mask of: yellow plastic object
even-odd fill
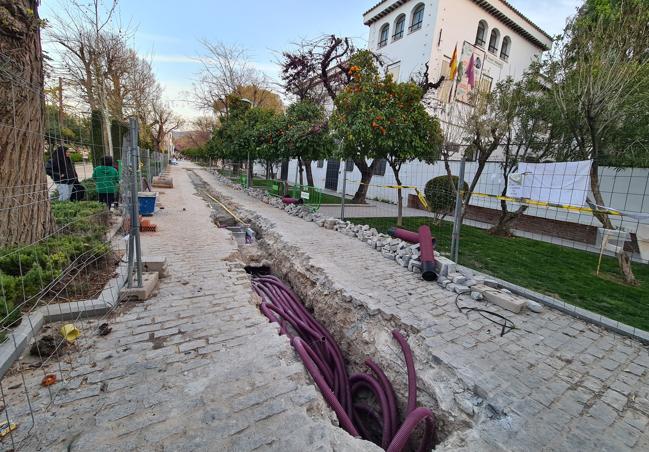
[[[80,335],[80,331],[72,324],[66,324],[61,327],[60,334],[70,343],[74,343],[76,340]]]
[[[0,438],[4,438],[9,433],[17,428],[17,424],[5,420],[1,422],[0,423]]]

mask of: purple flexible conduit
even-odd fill
[[[340,425],[353,436],[374,441],[390,452],[403,451],[417,426],[424,420],[424,435],[418,451],[429,451],[434,445],[436,424],[434,415],[429,409],[416,407],[416,377],[412,352],[404,336],[397,329],[391,332],[401,347],[406,365],[408,384],[408,397],[404,423],[400,423],[396,394],[390,381],[381,368],[369,358],[365,362],[371,373],[362,373],[349,376],[341,350],[328,330],[315,319],[287,284],[274,276],[254,276],[252,284],[253,290],[263,299],[259,309],[270,321],[280,324],[280,334],[287,336],[329,405],[337,415]],[[373,438],[378,430],[382,433],[380,438]],[[379,428],[368,428],[369,423]]]
[[[408,399],[406,411],[406,418],[416,407],[416,376],[412,354],[412,353],[407,342],[398,330],[393,330],[392,334],[399,344],[402,350],[406,364],[408,379]]]

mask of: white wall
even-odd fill
[[[649,168],[619,169],[608,167],[600,167],[600,189],[607,207],[628,212],[649,214]],[[447,174],[442,161],[433,165],[415,161],[402,166],[400,177],[403,184],[417,186],[422,193],[427,182],[434,177]],[[601,227],[600,223],[591,215],[586,213],[576,213],[560,209],[530,206],[525,213],[529,215]],[[496,162],[488,162],[474,192],[496,195],[501,195],[504,185],[500,163]],[[368,200],[377,198],[397,203],[397,190],[378,187],[374,185],[396,185],[393,172],[388,165],[384,176],[373,176],[368,193]],[[358,188],[361,175],[354,165],[354,170],[347,173],[346,194],[352,196]],[[323,168],[317,168],[317,162],[311,163],[315,186],[324,188],[328,161],[324,161]],[[474,197],[469,204],[499,210],[501,201],[495,199]],[[469,184],[477,171],[477,162],[467,162],[465,169],[465,181]],[[639,221],[626,217],[621,224],[633,233],[636,229]],[[289,165],[289,183],[293,184],[295,180],[297,161],[293,159]],[[337,192],[342,194],[344,162],[341,161]],[[459,175],[460,161],[452,161],[450,164],[453,175]],[[263,167],[259,165],[254,167],[257,174],[264,174]],[[407,189],[404,193],[404,205],[407,205],[407,194],[415,191]],[[622,221],[620,217],[611,217],[615,225],[619,225]],[[509,207],[515,209],[519,205],[510,203]],[[649,219],[644,219],[641,224],[649,224]]]
[[[521,77],[532,61],[538,58],[542,50],[472,1],[466,0],[439,0],[439,9],[438,20],[435,27],[436,37],[441,32],[441,42],[435,41],[431,52],[431,77],[436,80],[436,75],[440,74],[442,64],[448,64],[456,44],[460,53],[465,40],[474,45],[479,22],[484,19],[488,26],[484,48],[488,56],[483,72],[494,79],[494,83],[509,76],[517,80]],[[489,37],[493,28],[500,30],[500,41],[495,55],[488,52]],[[508,61],[500,60],[500,52],[502,41],[505,36],[509,36],[512,42]],[[495,1],[495,5],[504,12],[509,12],[509,17],[516,19],[517,15],[508,7],[503,2]],[[534,28],[518,18],[528,31],[535,32]],[[550,41],[545,38],[548,45]],[[540,37],[540,33],[535,34]]]
[[[400,68],[398,81],[407,81],[418,73],[423,73],[425,69],[424,65],[428,61],[434,39],[438,0],[426,0],[422,1],[412,0],[405,3],[377,21],[370,25],[368,47],[382,57],[386,66],[398,63]],[[421,3],[425,4],[423,24],[421,28],[412,32],[409,31],[414,9]],[[394,27],[396,18],[402,13],[406,15],[406,22],[403,38],[393,42]],[[380,30],[386,23],[390,25],[388,43],[385,47],[379,48]],[[395,2],[391,1],[380,6],[377,10]]]

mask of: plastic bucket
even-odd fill
[[[138,197],[139,213],[144,216],[150,216],[154,214],[157,196],[157,192],[138,192]]]

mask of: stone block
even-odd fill
[[[395,260],[395,254],[394,254],[391,252],[384,249],[382,252],[383,257],[384,257],[391,260]]]
[[[403,256],[397,255],[395,260],[400,266],[404,267],[408,267],[410,259],[410,257],[408,256]]]
[[[479,301],[483,299],[484,298],[482,293],[480,292],[475,291],[471,291],[471,298],[477,301]]]
[[[446,276],[449,274],[456,272],[456,264],[451,260],[442,256],[435,259],[435,263],[436,271],[439,276]]]
[[[168,176],[154,176],[152,180],[152,186],[156,188],[173,188],[173,178],[172,178]]]
[[[421,270],[421,263],[419,260],[411,258],[408,263],[408,270],[412,272],[413,271],[417,270]]]
[[[542,312],[543,308],[543,306],[539,303],[531,300],[527,300],[527,308],[531,311],[537,313],[538,313]]]
[[[454,284],[465,284],[467,280],[467,279],[465,276],[461,275],[457,275],[452,277],[452,280]]]
[[[166,257],[148,256],[142,257],[143,267],[144,272],[157,272],[160,279],[167,276],[166,269]]]
[[[157,272],[144,272],[142,275],[142,288],[134,287],[129,288],[125,287],[119,293],[126,299],[134,299],[142,301],[149,299],[157,288],[159,280]]]
[[[454,282],[454,292],[458,294],[462,294],[470,292],[471,289],[467,286],[460,284],[455,284]]]
[[[503,308],[515,313],[520,313],[527,304],[527,300],[523,299],[512,294],[494,290],[492,289],[483,293],[484,297],[490,302],[495,304]]]

